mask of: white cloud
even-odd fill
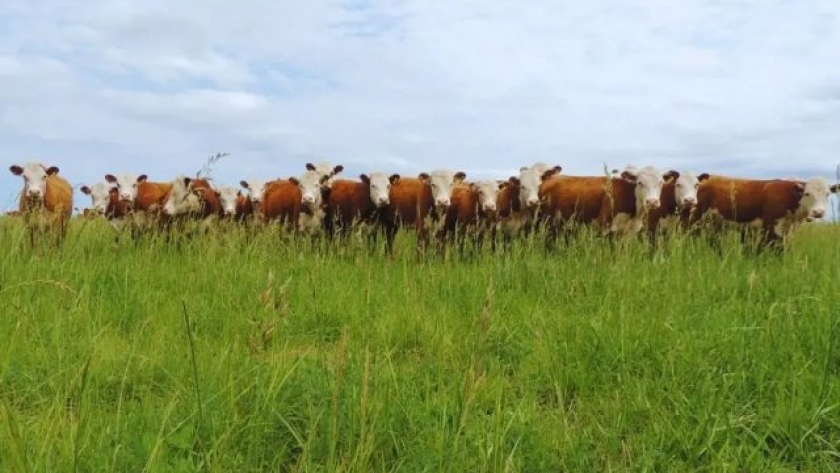
[[[541,160],[562,164],[568,173],[595,173],[629,163],[757,176],[821,174],[832,178],[840,141],[840,47],[840,4],[830,2],[657,0],[635,6],[618,0],[547,2],[516,2],[508,0],[434,0],[270,2],[261,0],[182,2],[119,0],[69,3],[56,0],[34,0],[0,5],[0,161],[5,165],[37,157],[58,165],[75,182],[97,179],[106,172],[143,171],[160,179],[199,169],[207,155],[219,150],[233,153],[218,167],[218,179],[233,183],[244,177],[291,175],[308,160],[328,159],[344,163],[351,175],[378,169],[406,174],[441,166],[458,167],[477,177],[506,174],[522,165]],[[6,172],[0,174],[0,197],[13,194],[20,183]]]

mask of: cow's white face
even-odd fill
[[[368,175],[361,174],[360,179],[369,186],[369,195],[371,200],[376,207],[382,207],[390,205],[390,196],[391,180],[387,174],[380,172],[374,172]]]
[[[58,167],[45,168],[41,163],[26,163],[23,167],[15,165],[10,166],[10,171],[15,175],[24,177],[24,185],[23,194],[27,200],[39,202],[43,199],[46,192],[47,180],[50,175],[58,173]]]
[[[477,193],[479,206],[482,211],[490,213],[495,212],[497,208],[497,201],[501,186],[496,180],[483,180],[473,183],[472,186],[473,190]]]
[[[309,170],[296,179],[292,178],[292,182],[296,183],[301,193],[301,203],[312,210],[317,209],[322,204],[322,190],[328,177],[324,176],[317,171]]]
[[[249,190],[249,199],[257,208],[262,204],[269,181],[255,179],[247,181],[243,180],[239,183],[243,188]]]
[[[221,186],[217,191],[224,215],[228,216],[232,216],[236,214],[238,200],[241,194],[239,189],[229,186]]]
[[[190,184],[193,182],[187,177],[181,176],[172,181],[172,188],[168,197],[164,204],[163,209],[164,213],[171,216],[181,215],[193,212],[199,212],[201,209],[201,200]]]
[[[344,170],[343,165],[334,165],[329,162],[323,161],[315,164],[309,163],[306,164],[306,171],[315,171],[319,175],[325,178],[322,186],[326,188],[331,188],[333,182],[336,176]]]
[[[119,193],[119,199],[124,202],[128,202],[132,203],[136,200],[138,193],[138,185],[146,180],[146,175],[123,174],[119,176],[108,174],[105,176],[106,182],[107,182],[115,185]]]
[[[116,185],[106,182],[99,182],[91,187],[86,185],[81,187],[81,191],[86,195],[91,196],[92,205],[89,210],[94,213],[103,214],[106,212],[111,200],[111,193],[116,191]]]
[[[523,209],[532,209],[539,204],[539,189],[542,182],[542,174],[535,170],[531,169],[526,169],[519,172],[519,196],[520,204]]]
[[[700,182],[708,178],[708,174],[702,174],[696,177],[693,173],[688,172],[680,173],[675,182],[675,200],[678,207],[693,207],[697,202],[697,193]]]
[[[450,205],[452,192],[454,185],[458,182],[463,181],[466,177],[465,173],[461,172],[456,173],[448,170],[436,170],[431,173],[431,175],[421,174],[421,179],[427,180],[430,186],[434,205],[440,207],[446,207]]]
[[[661,190],[664,183],[664,176],[660,171],[651,166],[647,166],[641,169],[637,169],[633,166],[629,166],[620,174],[623,179],[634,184],[637,208],[640,212],[643,209],[654,209],[660,207],[660,202]]]
[[[822,178],[813,178],[799,184],[802,192],[802,196],[800,200],[798,214],[808,220],[823,218],[826,213],[829,206],[829,199],[831,192],[831,188],[826,180]]]

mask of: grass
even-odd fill
[[[509,253],[419,260],[412,254],[411,236],[400,234],[396,258],[368,252],[355,243],[344,249],[285,239],[271,232],[252,235],[236,227],[200,238],[167,243],[158,238],[116,244],[106,223],[74,221],[64,248],[33,252],[20,225],[6,218],[0,224],[0,471],[523,471],[838,471],[840,464],[840,295],[837,289],[840,226],[803,228],[786,254],[751,254],[740,249],[737,236],[727,236],[720,255],[700,241],[676,237],[652,252],[633,240],[613,247],[586,235],[546,256],[540,241],[519,243]]]

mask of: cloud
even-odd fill
[[[524,164],[540,161],[560,163],[568,173],[589,174],[630,163],[751,176],[833,175],[840,146],[840,47],[840,4],[773,0],[725,2],[715,0],[653,1],[636,5],[616,0],[550,2],[401,0],[383,2],[322,0],[293,5],[259,0],[222,1],[100,0],[70,4],[56,0],[34,0],[0,5],[0,161],[6,165],[34,158],[57,164],[73,182],[98,180],[105,172],[142,171],[158,179],[196,171],[211,152],[232,152],[216,171],[220,181],[235,183],[241,178],[298,174],[306,161],[328,159],[345,164],[349,176],[378,169],[410,174],[443,166],[461,168],[476,177],[504,176]],[[0,204],[13,205],[19,182],[6,172],[0,173]]]

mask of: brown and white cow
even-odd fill
[[[287,179],[282,179],[269,182],[262,197],[260,218],[267,223],[278,221],[281,225],[286,226],[295,231],[299,228],[299,218],[304,206],[302,202],[302,194],[297,183]]]
[[[751,227],[760,230],[763,244],[781,249],[785,246],[787,239],[795,228],[803,222],[823,218],[829,207],[829,195],[837,190],[837,186],[830,186],[824,178],[814,178],[806,181],[777,179],[769,180],[744,179],[722,176],[713,176],[701,184],[698,190],[698,197],[696,217],[693,222],[700,218],[711,219],[716,229],[724,221],[733,222],[740,225],[742,233]]]
[[[60,243],[66,235],[68,225],[73,209],[73,190],[71,185],[62,177],[58,175],[59,167],[47,167],[40,163],[30,162],[23,166],[15,165],[10,166],[11,173],[24,179],[24,187],[20,194],[19,211],[25,220],[29,231],[31,245],[35,246],[39,234],[52,233],[54,243]]]
[[[569,224],[594,224],[606,234],[635,234],[642,228],[647,212],[660,206],[661,191],[665,177],[659,170],[650,166],[638,169],[629,165],[618,177],[608,176],[557,176],[543,182],[540,188],[541,214],[549,223],[549,236],[552,240],[559,229]]]
[[[486,236],[490,232],[491,241],[495,250],[495,230],[498,198],[500,191],[506,184],[491,180],[484,180],[471,183],[460,183],[455,185],[452,192],[451,202],[448,209],[444,226],[446,240],[456,240],[462,253],[466,238],[468,233],[472,233],[474,243],[477,249],[481,246]]]
[[[221,186],[216,193],[220,203],[223,217],[240,222],[244,222],[248,220],[253,212],[253,208],[249,196],[245,195],[241,190],[232,186]]]
[[[163,219],[163,208],[172,190],[172,182],[152,182],[148,180],[146,175],[124,174],[117,176],[106,174],[104,180],[117,186],[120,204],[126,209],[126,216],[123,227],[127,226],[136,238],[141,230],[147,230],[160,223]]]
[[[698,175],[688,172],[669,171],[665,175],[665,182],[662,187],[659,207],[648,210],[648,231],[653,238],[660,229],[672,231],[678,227],[686,229],[691,215],[696,209],[698,191],[700,183],[709,178],[709,174],[705,173]]]
[[[500,190],[497,201],[499,228],[508,244],[514,234],[522,232],[528,233],[533,228],[539,215],[541,203],[540,198],[540,188],[543,182],[559,174],[562,170],[561,166],[547,167],[543,168],[537,163],[536,167],[523,167],[520,171],[519,175],[510,177]]]
[[[332,236],[335,227],[337,226],[342,240],[346,238],[352,226],[356,223],[370,224],[374,223],[378,216],[376,211],[385,209],[390,203],[390,191],[392,183],[399,179],[397,175],[390,176],[381,172],[375,172],[368,174],[360,174],[360,181],[354,181],[343,179],[336,179],[332,184],[326,200],[327,215],[325,225],[328,235]]]
[[[465,173],[446,170],[436,170],[430,174],[422,173],[416,178],[402,178],[398,175],[391,176],[390,203],[387,209],[383,212],[381,220],[385,233],[386,241],[386,252],[392,254],[394,238],[399,227],[404,226],[413,227],[417,233],[418,249],[423,250],[427,247],[430,232],[442,238],[443,225],[451,200],[453,186],[467,178]]]
[[[84,211],[84,216],[100,216],[106,218],[115,230],[119,231],[123,225],[129,206],[119,198],[119,192],[115,184],[110,183],[106,181],[97,183],[92,186],[83,185],[80,189],[82,193],[91,197],[92,206]]]
[[[316,234],[323,228],[325,215],[324,204],[324,194],[328,189],[327,184],[331,177],[323,174],[316,170],[308,170],[298,178],[292,177],[288,179],[299,187],[302,208],[298,218],[297,229],[306,233],[312,234]]]
[[[222,211],[219,196],[206,179],[178,176],[170,183],[171,187],[163,205],[163,213],[169,218],[202,220],[206,223],[210,222],[221,215]]]

